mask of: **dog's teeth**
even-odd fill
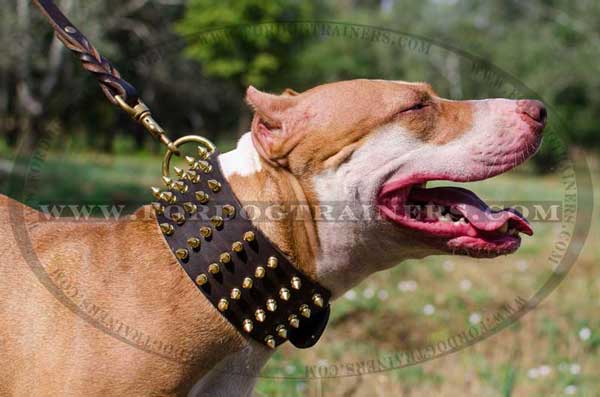
[[[466,219],[462,217],[459,220],[454,222],[454,224],[459,225],[466,225],[467,223]]]
[[[438,220],[441,222],[451,222],[452,220],[450,216],[446,214],[447,215],[442,215],[438,217]]]
[[[498,229],[499,232],[503,234],[507,233],[508,231],[508,222],[505,222],[502,226],[502,227]]]

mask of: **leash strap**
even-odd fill
[[[207,299],[241,332],[268,346],[273,348],[289,339],[295,347],[304,348],[313,346],[319,339],[327,324],[330,311],[330,292],[299,271],[273,243],[253,224],[237,199],[221,170],[216,149],[212,154],[200,146],[199,151],[200,160],[188,157],[190,168],[186,171],[176,168],[178,179],[163,178],[170,190],[161,192],[154,187],[153,192],[159,202],[153,204],[163,234],[182,267]]]
[[[131,116],[134,120],[143,125],[149,133],[167,147],[169,151],[178,154],[177,149],[167,136],[165,131],[153,118],[149,109],[141,100],[135,88],[128,82],[122,78],[119,72],[107,59],[103,57],[89,41],[68,19],[55,4],[52,0],[31,0],[48,20],[55,31],[58,38],[64,45],[78,56],[84,69],[91,73],[98,81],[103,92],[111,103],[119,106]]]
[[[102,56],[88,40],[67,18],[51,0],[32,0],[33,2],[47,18],[54,29],[59,39],[65,46],[78,55],[84,69],[93,74],[98,81],[105,95],[112,104],[119,105],[115,96],[120,96],[128,104],[133,107],[138,103],[139,97],[137,91],[132,85],[122,78],[118,71],[107,59]]]

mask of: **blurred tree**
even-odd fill
[[[328,0],[324,2],[237,0],[105,0],[93,2],[56,0],[71,19],[141,92],[142,96],[173,136],[196,130],[218,141],[230,141],[234,134],[247,127],[249,114],[243,100],[244,90],[249,83],[274,92],[289,87],[301,90],[329,81],[362,77],[429,81],[442,95],[458,99],[509,95],[479,79],[471,64],[452,51],[433,51],[424,57],[384,43],[293,29],[295,25],[284,22],[313,19],[345,21],[390,28],[431,38],[477,55],[522,81],[551,105],[550,126],[568,143],[599,149],[600,145],[597,117],[600,112],[600,95],[597,60],[600,43],[600,2],[588,0],[533,0],[526,2],[514,0],[425,0],[418,2],[399,0]],[[50,29],[28,0],[6,0],[0,18],[0,132],[10,146],[30,131],[33,142],[49,121],[59,121],[65,132],[64,138],[98,149],[111,151],[115,136],[135,137],[136,147],[156,147],[145,134],[104,99],[96,83],[52,37]],[[557,158],[555,154],[542,152],[536,159],[542,168]],[[558,114],[567,122],[555,125]],[[268,22],[283,22],[276,26]]]
[[[252,84],[264,89],[283,89],[287,83],[285,78],[286,72],[294,68],[290,61],[294,53],[300,50],[305,41],[302,33],[294,30],[292,26],[270,24],[274,22],[280,22],[313,19],[319,8],[309,2],[294,0],[274,0],[270,1],[254,0],[190,0],[187,5],[184,17],[177,25],[177,31],[184,35],[188,45],[185,52],[191,58],[200,62],[206,75],[229,82],[242,98],[246,87]],[[248,128],[249,121],[249,111],[241,100],[239,125],[238,132]],[[211,28],[212,32],[206,33]]]

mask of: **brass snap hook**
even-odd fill
[[[115,99],[120,107],[132,117],[137,122],[144,126],[144,127],[154,138],[158,140],[167,147],[169,151],[179,155],[177,148],[167,136],[165,131],[154,119],[149,108],[143,101],[139,100],[137,104],[132,108],[120,95],[116,95]]]

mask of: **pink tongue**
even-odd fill
[[[466,189],[455,187],[439,187],[429,189],[413,188],[409,195],[410,200],[424,201],[425,202],[431,201],[435,204],[447,206],[463,215],[475,228],[485,231],[494,231],[499,229],[509,220],[513,220],[514,225],[519,231],[529,235],[534,234],[526,219],[513,209],[506,209],[498,211],[492,211],[487,205],[472,192]]]

